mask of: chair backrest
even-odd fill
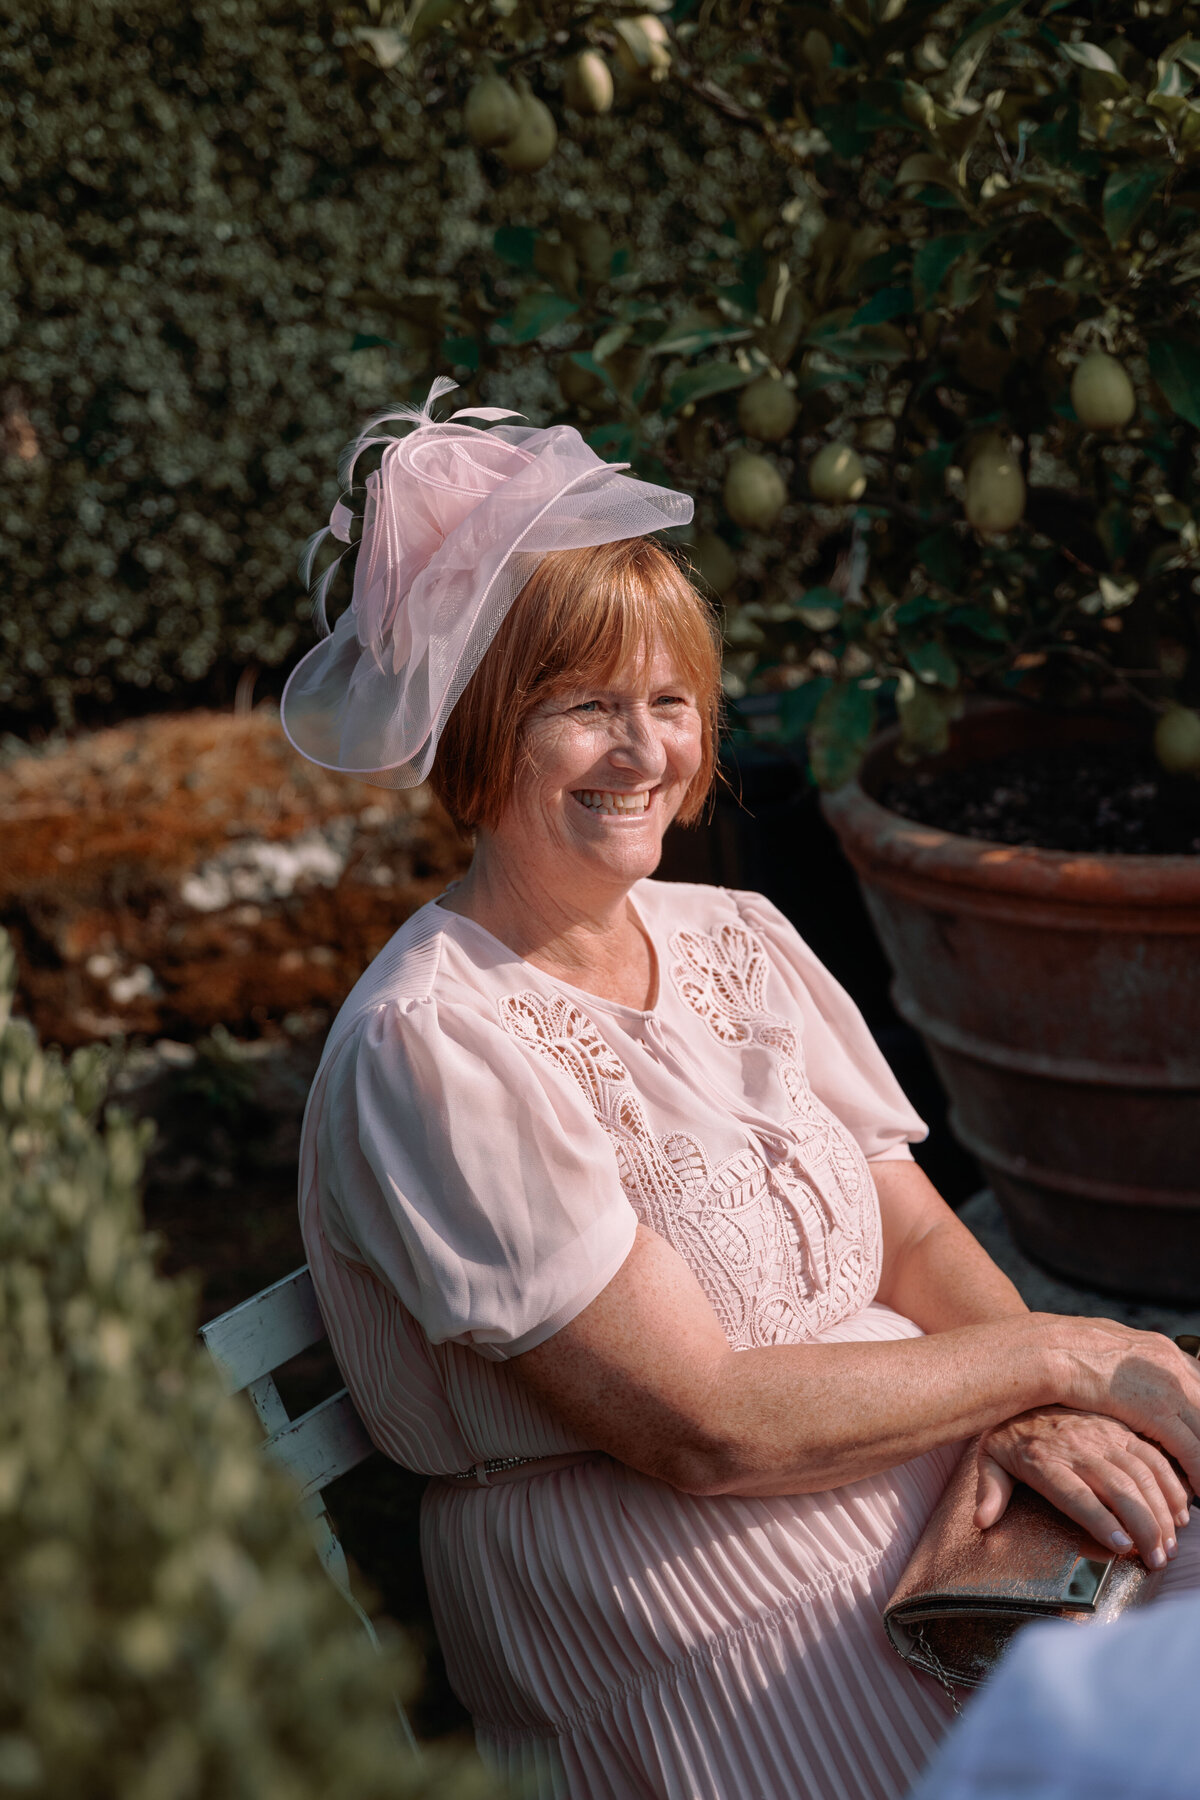
[[[275,1382],[275,1372],[297,1354],[326,1337],[310,1273],[305,1265],[199,1329],[200,1335],[212,1356],[227,1393],[247,1392],[267,1433],[266,1453],[290,1473],[304,1497],[312,1496],[373,1453],[374,1448],[346,1390],[342,1389],[294,1420],[289,1417]]]
[[[309,1270],[305,1265],[200,1328],[199,1335],[211,1354],[227,1394],[247,1393],[267,1434],[262,1450],[291,1475],[299,1490],[300,1504],[325,1570],[359,1620],[375,1649],[380,1648],[373,1624],[353,1593],[345,1555],[320,1497],[323,1488],[374,1453],[374,1447],[345,1387],[295,1419],[289,1417],[273,1376],[282,1365],[327,1336]],[[412,1728],[398,1696],[395,1702],[401,1741],[413,1756],[421,1755]]]

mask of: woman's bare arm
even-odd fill
[[[879,1198],[883,1232],[883,1272],[876,1298],[931,1334],[964,1325],[986,1323],[1026,1314],[1029,1310],[1016,1289],[957,1217],[915,1162],[898,1160],[872,1163],[871,1168]]]
[[[1104,1413],[1168,1449],[1200,1486],[1200,1372],[1168,1340],[1110,1323],[1017,1312],[996,1321],[955,1326],[916,1340],[786,1346],[733,1352],[691,1268],[655,1233],[640,1227],[631,1253],[608,1287],[554,1338],[513,1360],[519,1377],[590,1444],[686,1492],[766,1495],[823,1491],[902,1463],[942,1443],[964,1439],[1038,1408],[1058,1405]],[[1131,1497],[1130,1527],[1140,1546],[1157,1544],[1162,1534]],[[1050,1494],[1075,1518],[1081,1504],[1073,1494]]]

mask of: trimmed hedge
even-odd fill
[[[420,238],[421,176],[409,166],[420,126],[399,95],[384,92],[369,112],[321,31],[318,11],[276,1],[199,0],[199,5],[20,0],[0,41],[0,153],[3,369],[10,407],[27,411],[34,435],[17,442],[10,424],[6,473],[13,485],[0,539],[12,600],[1,627],[0,702],[71,718],[74,697],[195,686],[217,663],[280,663],[292,648],[308,614],[295,563],[351,426],[379,397],[380,368],[350,354],[356,316],[388,331],[387,305]]]
[[[8,1019],[13,952],[0,936],[0,1642],[0,1793],[59,1800],[217,1800],[480,1800],[496,1792],[475,1763],[431,1753],[417,1766],[401,1747],[390,1695],[397,1684],[411,1687],[411,1660],[400,1645],[378,1658],[320,1568],[288,1482],[265,1462],[248,1410],[224,1397],[194,1337],[187,1288],[157,1276],[141,1225],[138,1186],[146,1129],[111,1111],[100,1128],[93,1122],[106,1082],[105,1052],[81,1050],[67,1062],[40,1049],[26,1024]]]
[[[561,412],[551,342],[528,342],[510,316],[528,275],[491,249],[497,227],[514,224],[518,264],[532,233],[577,212],[601,223],[644,283],[682,294],[689,269],[721,267],[731,251],[723,190],[759,191],[758,156],[745,163],[700,104],[687,150],[670,141],[653,107],[583,123],[543,173],[514,177],[480,160],[463,135],[457,95],[418,97],[375,64],[353,32],[312,0],[14,0],[0,33],[0,404],[7,497],[0,528],[9,602],[0,621],[0,705],[33,722],[119,712],[163,696],[226,701],[243,666],[281,667],[312,641],[307,599],[295,574],[300,547],[336,498],[336,456],[369,410],[423,392],[432,373],[454,369],[493,402],[520,406],[538,424]]]

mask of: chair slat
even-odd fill
[[[271,1435],[264,1445],[264,1451],[290,1474],[305,1497],[320,1490],[374,1453],[374,1447],[347,1391],[343,1389]]]
[[[200,1328],[200,1334],[215,1361],[226,1392],[235,1394],[284,1363],[325,1336],[325,1327],[319,1311],[311,1276],[306,1265]]]

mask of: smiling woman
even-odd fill
[[[645,670],[655,654],[665,658],[669,680],[683,688],[699,740],[698,762],[675,814],[682,825],[693,822],[705,807],[715,770],[721,694],[720,644],[714,616],[671,555],[651,538],[627,538],[607,545],[549,553],[514,601],[486,657],[470,680],[443,733],[431,773],[431,785],[455,821],[465,828],[494,827],[511,797],[520,753],[531,755],[524,731],[531,720],[577,713],[610,716],[615,696],[608,692],[618,671]],[[587,785],[602,804],[606,790],[598,781]],[[660,710],[671,701],[670,693],[654,696]],[[636,785],[624,779],[615,790],[621,794]]]
[[[690,502],[607,469],[568,428],[439,426],[426,411],[372,479],[353,605],[285,701],[284,721],[304,753],[403,787],[427,774],[476,843],[466,877],[408,919],[362,977],[332,1028],[306,1113],[300,1172],[301,1225],[328,1333],[354,1401],[383,1453],[432,1477],[422,1506],[422,1556],[451,1680],[473,1716],[480,1748],[534,1800],[899,1800],[951,1718],[946,1694],[887,1648],[881,1612],[968,1439],[979,1433],[977,1523],[998,1518],[1019,1476],[1098,1536],[1194,1583],[1200,1558],[1178,1543],[1187,1494],[1164,1449],[1200,1484],[1200,1371],[1168,1341],[1103,1322],[1035,1317],[914,1166],[907,1146],[924,1133],[849,998],[762,896],[651,880],[669,822],[698,815],[713,777],[718,661],[709,612],[652,532],[690,516]]]

